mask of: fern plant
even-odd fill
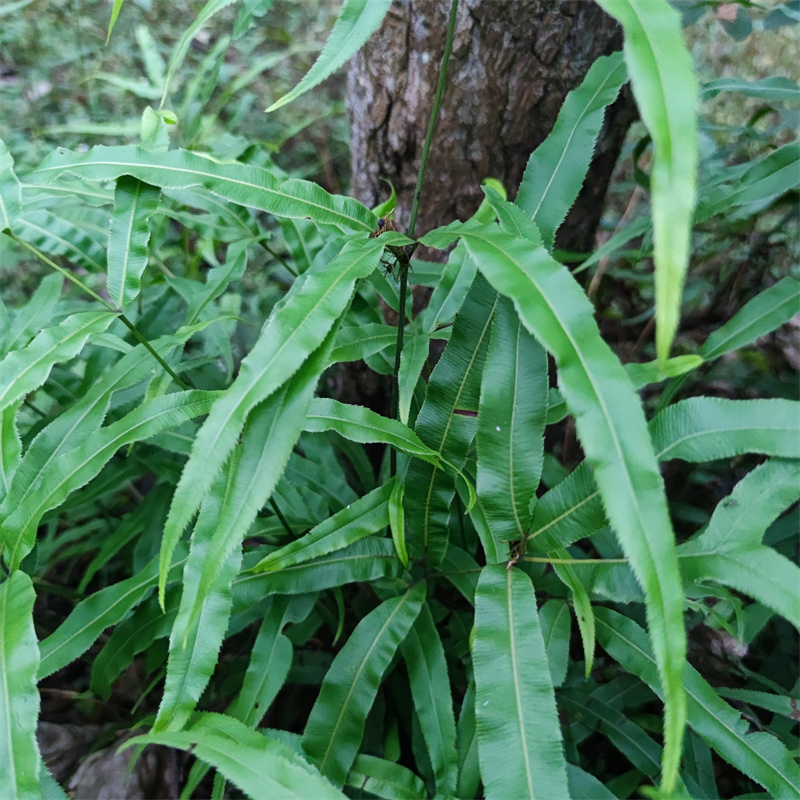
[[[799,627],[798,573],[789,536],[768,535],[800,496],[798,402],[784,399],[729,400],[699,396],[668,403],[649,419],[636,390],[687,374],[775,329],[799,311],[800,283],[788,276],[750,301],[695,352],[671,357],[693,224],[735,207],[759,210],[796,187],[800,148],[793,142],[746,166],[730,168],[697,193],[697,86],[676,13],[665,1],[601,0],[625,29],[625,51],[599,59],[565,103],[553,132],[533,154],[513,204],[492,180],[476,217],[415,236],[390,229],[391,202],[376,210],[283,173],[270,157],[251,149],[239,160],[169,147],[168,111],[144,111],[140,144],[53,152],[38,168],[18,177],[9,150],[0,143],[0,227],[8,240],[54,269],[25,306],[0,309],[0,531],[4,572],[0,598],[0,782],[15,797],[65,797],[42,762],[36,740],[39,683],[92,650],[90,694],[108,699],[121,672],[148,653],[160,691],[157,713],[133,712],[130,726],[148,729],[125,746],[159,743],[193,754],[183,794],[190,797],[212,767],[217,798],[228,780],[249,797],[623,797],[648,782],[650,796],[717,797],[712,759],[723,759],[776,798],[800,797],[800,778],[790,726],[749,733],[742,703],[790,717],[791,693],[777,684],[718,690],[687,662],[686,613],[765,626],[773,616]],[[624,366],[600,335],[591,304],[577,279],[552,255],[554,236],[584,181],[606,108],[629,79],[652,140],[651,218],[637,234],[652,238],[655,266],[656,360]],[[670,460],[699,463],[746,454],[763,456],[689,539],[676,543],[660,466]],[[380,24],[390,2],[347,0],[317,64],[283,103],[312,88],[346,60]],[[394,419],[335,398],[336,365],[360,359],[395,382]],[[281,254],[270,269],[281,292],[255,337],[236,326],[243,303],[240,280],[263,251]],[[57,627],[37,637],[33,605],[55,567],[81,571],[75,607]],[[586,459],[562,480],[543,487],[545,428],[572,415]],[[632,763],[630,776],[603,782],[584,744],[596,731]],[[228,2],[210,1],[178,44],[164,81],[162,104],[195,32]],[[458,2],[453,0],[440,83],[426,142],[426,159],[445,82]],[[192,232],[195,250],[211,268],[201,277],[177,246],[178,225]],[[429,306],[414,317],[407,283],[433,287]],[[450,253],[444,265],[411,259],[418,243]],[[636,714],[642,705],[663,709],[663,729]],[[426,377],[430,343],[445,338],[443,355]],[[385,324],[380,300],[399,313],[397,328]],[[364,445],[385,445],[383,461],[371,463]],[[258,4],[244,3],[236,28],[241,31]],[[302,682],[317,685],[313,704],[303,703]],[[223,646],[234,641],[248,648],[237,660]],[[569,649],[574,620],[583,656]],[[550,387],[548,353],[556,363],[557,387]]]

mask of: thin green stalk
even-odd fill
[[[181,389],[189,389],[188,385],[180,378],[155,350],[149,342],[128,318],[68,270],[57,264],[32,245],[19,238],[9,231],[4,231],[10,238],[27,249],[46,264],[60,273],[92,298],[100,303],[112,313],[117,314],[124,325],[132,332],[134,336],[151,354],[162,367],[173,379]]]
[[[445,90],[448,64],[452,52],[458,8],[458,0],[452,0],[445,45],[434,102],[430,117],[420,163],[412,205],[407,235],[413,239],[415,230],[425,172]],[[407,297],[408,271],[410,267],[410,259],[417,245],[413,244],[406,249],[391,248],[399,263],[399,301],[400,317],[398,321],[398,329],[391,399],[391,416],[395,419],[399,417],[399,374],[401,353],[404,341],[405,319],[405,310]],[[397,467],[397,454],[393,448],[390,453],[390,476],[395,476]]]

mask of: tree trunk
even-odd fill
[[[615,22],[593,3],[582,0],[461,0],[446,91],[422,191],[417,236],[439,225],[471,216],[483,198],[480,183],[486,176],[500,179],[513,199],[530,154],[550,132],[566,94],[578,85],[596,58],[621,47],[621,33]],[[388,196],[389,188],[380,178],[391,180],[399,196],[396,217],[399,231],[407,226],[424,139],[438,79],[445,38],[450,3],[442,0],[395,0],[382,27],[352,61],[348,77],[348,99],[352,139],[352,190],[355,196],[372,207]],[[559,240],[559,245],[570,249],[587,248],[599,219],[607,184],[632,115],[630,99],[609,115],[610,125],[598,145],[599,158],[590,177],[590,187],[579,199],[564,226],[569,235]]]

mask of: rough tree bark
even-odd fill
[[[531,151],[549,134],[567,92],[578,85],[595,59],[622,46],[620,28],[595,3],[584,0],[461,0],[446,92],[423,188],[417,235],[456,219],[467,219],[482,200],[481,180],[489,176],[501,179],[513,199]],[[352,61],[348,76],[348,106],[351,120],[352,192],[371,207],[387,197],[388,187],[378,179],[390,179],[398,192],[397,228],[406,229],[426,129],[439,74],[450,4],[449,0],[395,0],[382,27]],[[598,222],[607,185],[627,128],[633,118],[632,103],[624,98],[609,114],[587,185],[566,222],[558,244],[569,249],[588,249]]]

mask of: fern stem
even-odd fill
[[[420,162],[412,205],[407,235],[413,239],[415,230],[425,172],[445,90],[448,64],[452,50],[458,9],[458,0],[452,0],[445,45],[434,102],[430,117]],[[396,419],[399,415],[399,375],[400,361],[404,338],[408,277],[411,256],[416,248],[416,244],[406,249],[397,248],[393,250],[399,262],[399,315],[397,339],[391,398],[391,417]],[[393,447],[390,453],[390,476],[395,476],[397,465],[397,454]]]

